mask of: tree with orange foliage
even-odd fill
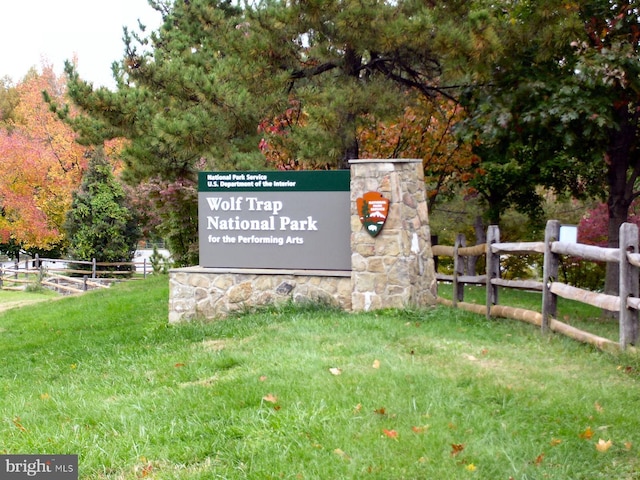
[[[78,187],[87,162],[85,156],[86,148],[76,144],[74,131],[53,113],[43,98],[42,92],[46,90],[52,96],[63,99],[65,95],[65,79],[56,77],[50,66],[44,66],[41,74],[32,70],[15,88],[18,98],[11,120],[0,128],[0,156],[3,160],[0,164],[0,244],[17,246],[28,251],[47,251],[60,247],[65,239],[62,229],[66,213],[70,207],[72,192]]]
[[[481,171],[478,168],[479,158],[471,152],[471,146],[460,143],[454,135],[453,127],[463,116],[462,107],[450,100],[442,97],[439,101],[428,101],[424,98],[417,98],[416,102],[406,107],[402,115],[393,121],[381,121],[372,116],[368,117],[369,121],[358,130],[358,140],[362,158],[409,158],[422,159],[428,190],[428,207],[432,208],[438,196],[452,194],[456,187],[466,183]]]

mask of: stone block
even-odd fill
[[[373,257],[368,260],[367,265],[366,271],[373,273],[384,273],[386,269],[382,257]]]
[[[376,255],[376,250],[375,245],[371,244],[369,245],[365,245],[359,244],[361,245],[356,245],[354,249],[354,252],[365,258],[370,257]]]
[[[279,295],[284,296],[288,295],[293,291],[295,287],[295,283],[286,281],[283,281],[276,289],[276,293]]]
[[[233,277],[229,274],[214,274],[212,284],[215,288],[226,291],[234,284]]]
[[[354,253],[351,258],[352,270],[352,271],[357,272],[361,272],[366,270],[367,264],[366,260],[359,254],[358,253]]]
[[[417,207],[417,202],[415,198],[411,193],[407,192],[403,194],[402,199],[403,204],[411,209],[412,213]]]
[[[367,292],[367,291],[371,292],[375,290],[375,284],[376,276],[368,273],[361,273],[356,276],[356,281],[354,287],[357,292]]]
[[[197,288],[209,289],[211,277],[200,274],[194,274],[189,277],[186,284]]]
[[[197,303],[204,299],[208,299],[209,297],[209,292],[204,288],[196,288],[194,293],[194,297]]]
[[[251,298],[253,291],[252,285],[250,281],[247,281],[242,283],[231,288],[228,292],[228,302],[231,304],[236,304],[246,302]]]

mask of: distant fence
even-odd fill
[[[34,258],[20,259],[0,265],[0,289],[11,290],[21,290],[30,285],[40,285],[67,294],[81,293],[89,290],[108,287],[112,283],[130,277],[142,275],[143,279],[154,272],[152,263],[146,257],[140,262],[110,262],[84,261],[69,259],[60,259],[40,258],[37,254]]]
[[[486,243],[469,247],[464,246],[464,236],[458,235],[454,246],[433,245],[433,257],[453,257],[453,275],[436,273],[436,280],[450,282],[453,286],[452,301],[438,297],[438,302],[493,317],[502,317],[520,320],[539,326],[543,332],[554,331],[605,350],[624,349],[638,342],[638,312],[640,308],[639,275],[640,262],[638,226],[626,222],[620,229],[620,248],[605,248],[576,243],[560,242],[560,221],[549,220],[545,230],[545,240],[540,242],[500,243],[499,227],[493,226],[488,227]],[[562,255],[600,262],[619,263],[619,296],[614,296],[590,291],[558,282],[558,271]],[[619,343],[578,329],[555,319],[558,297],[585,303],[618,314],[619,320]],[[543,254],[543,281],[527,280],[508,280],[500,278],[500,255],[525,255]],[[498,287],[538,291],[542,293],[540,312],[498,305]],[[464,287],[469,284],[486,286],[486,305],[464,303]],[[468,275],[464,267],[468,257],[483,256],[486,260],[485,275]]]

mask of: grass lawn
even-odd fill
[[[167,325],[168,277],[156,277],[56,301],[31,305],[0,313],[0,453],[79,455],[80,479],[474,479],[640,479],[640,362],[629,356],[608,354],[556,335],[544,337],[531,325],[505,320],[487,320],[482,316],[442,307],[413,311],[387,311],[353,314],[312,306],[275,308],[209,323]]]
[[[556,319],[580,329],[611,340],[615,342],[619,342],[619,327],[617,319],[603,316],[601,309],[582,303],[558,297]],[[506,288],[499,288],[498,300],[499,304],[541,312],[541,300],[542,296],[541,292],[522,291]],[[486,288],[481,286],[466,286],[464,302],[486,305]],[[438,289],[438,294],[444,298],[452,299],[453,288],[451,284],[441,283]]]

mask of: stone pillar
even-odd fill
[[[431,305],[436,302],[436,279],[430,240],[430,233],[423,168],[420,160],[388,159],[384,160],[351,160],[351,192],[352,310],[357,311],[385,308],[399,308]],[[356,206],[356,200],[368,192],[378,192],[390,201],[388,217],[382,231],[373,238],[365,229],[360,221]]]

